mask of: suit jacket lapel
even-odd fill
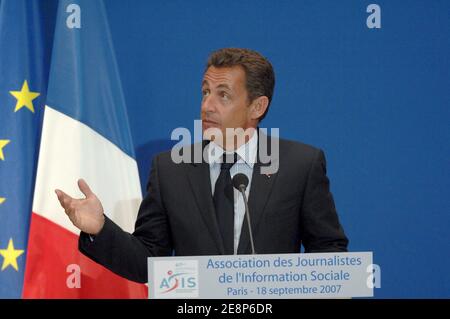
[[[249,196],[249,208],[251,220],[253,236],[255,237],[260,223],[263,216],[264,210],[270,196],[273,185],[278,174],[266,175],[261,173],[261,167],[265,165],[269,165],[274,161],[278,161],[278,158],[272,157],[271,162],[265,164],[261,163],[260,155],[259,154],[260,150],[259,145],[261,138],[265,138],[269,144],[270,138],[258,131],[259,136],[258,147],[258,152],[257,163],[255,163],[253,170]],[[247,218],[245,215],[242,227],[238,249],[238,254],[245,254],[250,253],[250,240],[248,228]],[[258,252],[257,247],[258,243],[254,243],[256,252]]]
[[[210,177],[210,171],[209,164],[203,161],[198,164],[194,163],[189,165],[189,169],[188,176],[192,191],[200,212],[212,236],[221,255],[225,253],[223,240],[220,234],[213,201]]]

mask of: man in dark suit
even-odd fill
[[[79,248],[82,253],[116,273],[128,279],[140,282],[147,282],[147,256],[245,254],[250,253],[250,239],[242,196],[231,185],[231,177],[242,172],[250,178],[246,193],[249,198],[249,208],[256,252],[261,254],[276,253],[297,253],[304,246],[306,252],[333,252],[346,251],[348,241],[339,222],[326,173],[325,155],[321,150],[301,143],[268,137],[256,128],[267,113],[272,97],[275,80],[273,70],[269,61],[255,51],[229,48],[213,52],[209,58],[202,84],[202,127],[205,141],[198,145],[193,145],[180,149],[181,153],[194,154],[199,145],[202,153],[201,160],[196,162],[192,156],[181,162],[174,160],[174,151],[159,154],[154,158],[146,196],[141,204],[133,234],[125,232],[105,215],[101,203],[83,179],[78,181],[80,190],[86,195],[86,199],[75,199],[59,190],[55,190],[59,200],[73,224],[81,230]],[[277,167],[275,171],[268,173],[263,168]],[[268,154],[262,153],[267,148]]]

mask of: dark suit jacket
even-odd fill
[[[92,243],[86,234],[80,233],[79,248],[82,253],[119,275],[134,281],[147,282],[147,257],[152,256],[220,255],[224,253],[224,247],[217,223],[212,197],[209,164],[205,162],[197,164],[186,163],[176,164],[172,161],[170,151],[157,155],[153,160],[148,186],[148,192],[141,204],[133,234],[126,233],[107,217],[103,228]],[[260,173],[261,162],[260,157],[254,167],[249,198],[249,204],[255,248],[258,254],[283,253],[298,253],[303,243],[306,252],[346,252],[348,241],[339,222],[326,173],[326,164],[324,154],[321,150],[301,143],[279,139],[279,157],[271,159],[279,161],[279,171],[269,177]],[[249,234],[246,218],[244,221],[237,254],[250,254]],[[267,136],[260,134],[260,140]]]

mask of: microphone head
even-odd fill
[[[239,173],[235,175],[234,175],[232,180],[233,184],[234,187],[240,191],[241,191],[241,188],[246,189],[249,183],[249,181],[248,177],[244,174],[243,173]]]

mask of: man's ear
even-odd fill
[[[267,109],[269,104],[269,100],[267,96],[261,96],[253,100],[251,107],[251,113],[250,115],[252,120],[256,120],[260,118],[265,113]]]

